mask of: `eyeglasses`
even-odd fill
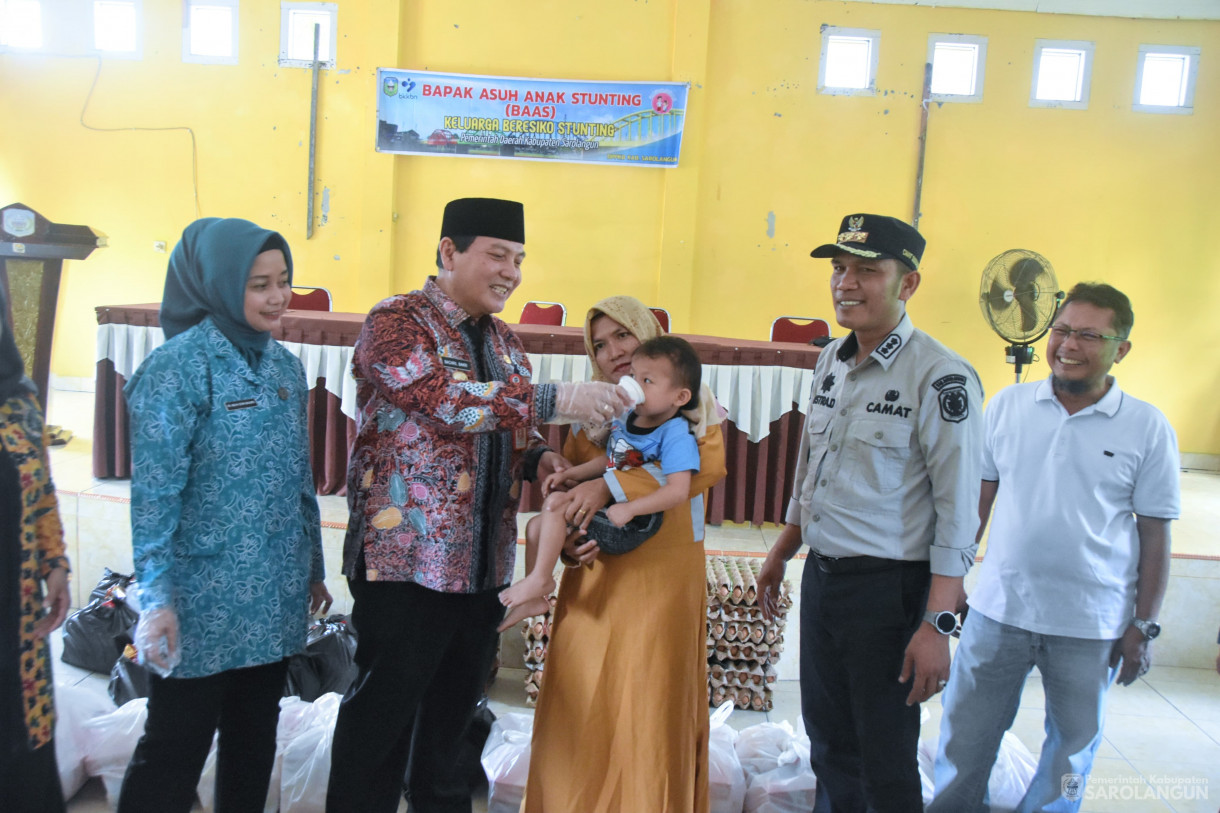
[[[1059,339],[1064,340],[1075,334],[1081,342],[1088,344],[1096,344],[1104,340],[1125,341],[1125,337],[1101,334],[1087,329],[1073,329],[1063,326],[1057,325],[1050,328],[1049,332]]]

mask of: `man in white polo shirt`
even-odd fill
[[[1133,315],[1128,297],[1107,284],[1081,283],[1070,291],[1052,326],[1046,353],[1053,374],[1047,380],[1008,387],[996,395],[986,412],[979,538],[994,504],[994,521],[943,701],[940,748],[935,765],[936,794],[928,813],[970,813],[980,810],[1003,733],[1014,721],[1025,679],[1034,665],[1041,674],[1046,697],[1046,736],[1036,774],[1018,811],[1078,811],[1094,756],[1102,736],[1106,692],[1114,679],[1127,686],[1150,668],[1150,642],[1161,630],[1156,620],[1169,576],[1170,522],[1179,515],[1178,447],[1174,431],[1160,410],[1121,391],[1108,370],[1128,354]]]

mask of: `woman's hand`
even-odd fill
[[[138,621],[135,634],[134,645],[142,661],[160,667],[159,673],[168,674],[180,660],[178,649],[179,626],[176,614],[171,607],[161,607],[142,612]]]
[[[591,564],[598,556],[600,549],[595,540],[587,540],[583,531],[577,530],[570,534],[565,541],[561,554],[561,558],[566,565],[573,567]]]
[[[539,457],[535,478],[544,482],[544,497],[546,493],[546,481],[570,468],[572,464],[562,455],[553,451],[547,451]]]
[[[607,484],[601,478],[577,484],[568,492],[569,498],[564,514],[566,523],[570,526],[578,528],[582,532],[586,530],[594,514],[611,502],[612,495]]]
[[[551,493],[557,491],[566,491],[571,485],[564,471],[559,471],[548,476],[543,480],[541,491],[543,498],[547,497]]]
[[[311,583],[310,588],[310,613],[313,615],[326,614],[332,606],[333,599],[326,587],[324,582],[319,581]]]
[[[46,594],[44,600],[44,608],[47,614],[34,623],[33,634],[35,638],[43,638],[62,624],[66,616],[70,603],[70,599],[68,591],[68,571],[64,568],[54,568],[46,577]]]

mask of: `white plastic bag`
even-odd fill
[[[296,721],[296,731],[291,740],[286,743],[281,760],[280,813],[324,813],[331,763],[331,747],[341,696],[336,693],[327,693],[318,698]]]
[[[711,714],[709,734],[709,796],[711,813],[741,813],[746,791],[746,777],[734,747],[738,736],[736,731],[726,723],[734,707],[733,701],[727,701]]]
[[[533,722],[532,714],[511,712],[498,717],[493,724],[482,752],[481,763],[489,783],[487,813],[518,813],[521,805],[528,776]]]
[[[126,770],[139,739],[143,735],[147,714],[147,698],[137,698],[109,713],[95,717],[82,724],[87,742],[84,763],[87,774],[102,778],[108,798],[116,804]]]
[[[1037,759],[1015,734],[1008,730],[1003,736],[994,766],[988,780],[988,791],[991,813],[1009,813],[1017,807],[1027,791],[1037,767]],[[918,761],[925,805],[931,802],[934,791],[934,764],[938,749],[938,736],[919,740]]]
[[[287,745],[308,722],[313,715],[313,705],[296,697],[286,697],[279,701],[280,711],[277,729],[275,759],[270,778],[264,813],[275,813],[279,808],[283,759],[284,751]],[[213,811],[217,757],[217,738],[214,738],[197,786],[197,793],[203,810],[207,813]]]
[[[54,700],[57,719],[54,732],[54,744],[59,775],[65,799],[71,799],[87,781],[88,775],[84,764],[89,740],[83,724],[89,720],[112,712],[117,708],[103,690],[92,691],[83,686],[56,683],[54,687]]]
[[[796,735],[791,725],[785,720],[778,723],[768,722],[749,727],[738,732],[735,749],[743,769],[748,779],[776,768],[781,754],[790,747]]]
[[[1037,760],[1019,739],[1010,731],[1004,734],[996,761],[989,778],[988,789],[992,813],[1009,813],[1017,808],[1028,789],[1037,767]]]
[[[801,749],[794,738],[793,743],[781,753],[773,770],[751,777],[745,798],[744,813],[806,813],[813,808],[816,798],[816,779],[811,767],[807,749]]]

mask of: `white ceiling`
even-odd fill
[[[1032,12],[1134,18],[1205,20],[1220,20],[1220,0],[842,0],[846,2],[864,2],[933,7],[948,7],[1026,11]]]

